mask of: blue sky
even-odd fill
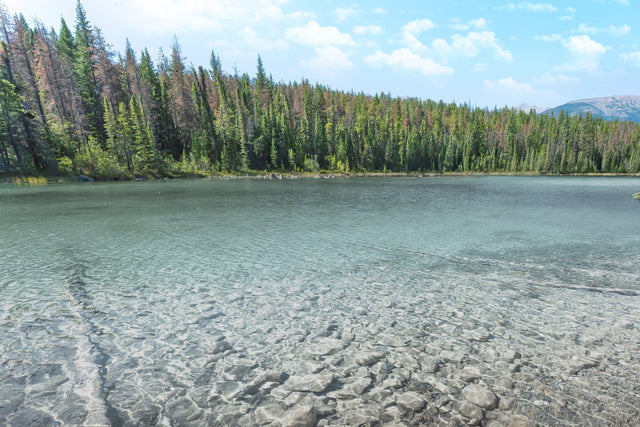
[[[627,0],[547,1],[422,1],[412,0],[343,2],[339,1],[251,0],[84,0],[83,4],[91,23],[100,27],[114,50],[122,52],[127,37],[137,52],[146,46],[155,58],[160,47],[168,53],[175,33],[178,38],[187,64],[208,66],[211,50],[219,54],[225,71],[255,74],[258,53],[275,81],[299,81],[302,77],[335,89],[373,94],[383,92],[398,96],[411,96],[491,107],[514,106],[523,103],[552,107],[571,100],[612,95],[640,94],[640,7]],[[37,18],[49,27],[59,28],[61,16],[73,25],[76,0],[3,0],[10,13],[23,13],[30,23]]]

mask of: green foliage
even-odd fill
[[[64,156],[59,158],[58,159],[58,167],[60,172],[64,175],[71,175],[75,173],[72,160],[68,157]]]
[[[87,144],[82,147],[77,154],[73,162],[74,170],[76,173],[99,178],[111,179],[115,177],[126,176],[128,175],[123,169],[115,157],[111,152],[104,150],[94,137],[90,136]]]
[[[585,116],[527,114],[506,108],[489,110],[412,98],[395,98],[383,93],[372,96],[334,90],[307,82],[273,83],[259,56],[255,76],[224,73],[220,60],[212,51],[210,69],[186,67],[176,38],[169,59],[161,53],[157,67],[146,49],[142,50],[139,63],[129,44],[121,62],[113,62],[97,29],[90,24],[80,1],[76,8],[75,35],[62,20],[59,36],[41,29],[25,32],[21,42],[31,64],[39,64],[31,81],[23,62],[16,61],[7,45],[0,45],[0,167],[30,168],[38,165],[38,159],[58,157],[62,173],[85,173],[107,178],[123,176],[201,175],[258,170],[314,172],[329,169],[340,172],[383,171],[546,173],[640,173],[640,125],[628,122],[612,122]],[[16,83],[30,80],[42,97],[47,110],[38,114],[44,126],[36,127],[29,107],[32,97],[22,96]]]

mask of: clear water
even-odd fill
[[[640,190],[639,178],[515,177],[454,177],[446,178],[398,178],[306,179],[271,181],[246,179],[52,185],[39,187],[0,186],[0,425],[251,425],[288,422],[297,408],[306,408],[307,422],[321,425],[374,423],[462,423],[474,418],[461,408],[462,391],[470,382],[488,388],[499,397],[500,407],[482,411],[483,423],[527,420],[545,425],[626,424],[640,418],[640,205],[630,195]],[[328,378],[315,392],[291,385],[294,378]],[[401,397],[406,392],[419,393],[427,404],[410,410]]]

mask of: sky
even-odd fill
[[[327,0],[83,0],[90,23],[100,28],[115,52],[123,52],[127,38],[137,53],[146,47],[155,59],[161,47],[167,54],[176,35],[187,65],[209,67],[211,52],[219,56],[225,72],[255,75],[258,55],[275,82],[294,82],[304,78],[338,90],[374,94],[384,92],[393,96],[440,100],[490,108],[526,104],[551,108],[572,100],[614,95],[640,95],[640,6],[631,0],[529,1],[508,0],[460,1],[405,0],[385,1],[372,0],[355,2]],[[73,29],[76,0],[3,0],[10,13],[22,13],[29,22],[39,21],[59,31],[62,16]]]

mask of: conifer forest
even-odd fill
[[[176,38],[169,52],[152,56],[145,47],[138,53],[128,43],[124,53],[113,52],[98,28],[91,24],[81,3],[77,3],[75,23],[61,22],[59,28],[46,28],[41,22],[28,23],[22,15],[11,16],[3,9],[0,13],[0,172],[82,174],[105,179],[141,176],[153,177],[247,173],[252,171],[419,172],[584,173],[640,173],[640,126],[632,122],[606,121],[594,117],[527,113],[510,108],[492,109],[413,98],[397,98],[381,92],[373,95],[332,89],[303,79],[299,82],[276,82],[258,57],[255,74],[227,73],[214,51],[209,66],[187,66]]]

